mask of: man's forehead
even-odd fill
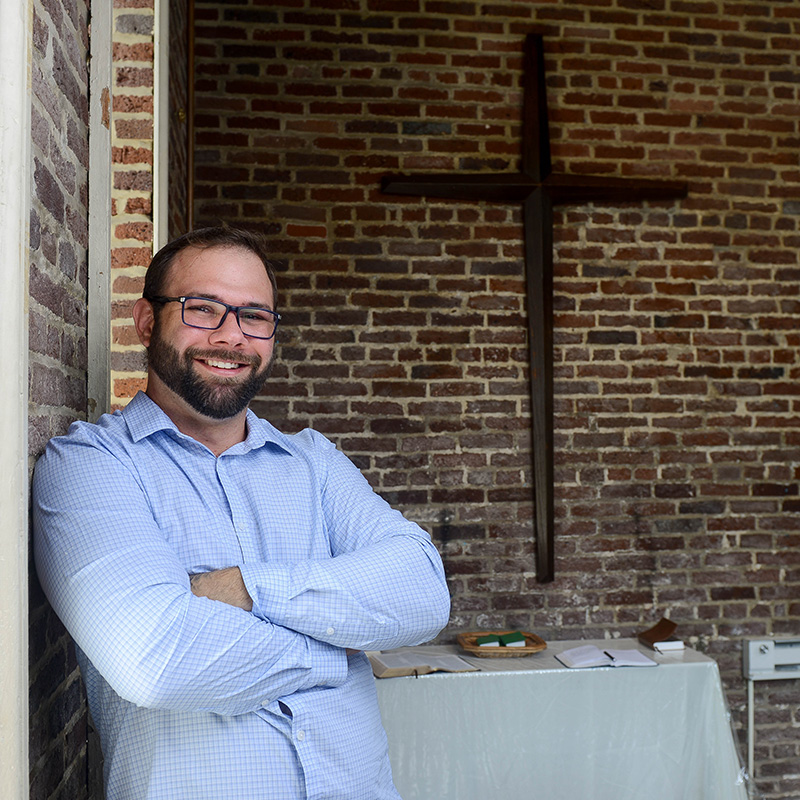
[[[189,246],[180,251],[176,256],[172,266],[190,270],[200,262],[204,264],[212,262],[225,264],[235,260],[245,260],[257,263],[263,268],[263,264],[258,256],[246,248],[235,245],[214,245],[207,247]]]
[[[272,285],[265,266],[257,254],[246,248],[233,245],[215,245],[207,248],[191,247],[185,248],[176,256],[167,276],[167,284],[171,291],[197,291],[201,286],[209,290],[214,287],[223,290],[227,287],[245,289],[245,284],[251,289],[257,287],[262,291],[266,290],[271,298],[273,294]]]

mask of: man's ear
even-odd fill
[[[139,298],[134,305],[132,313],[134,324],[138,338],[144,347],[149,347],[155,320],[153,306],[149,301],[144,298]]]

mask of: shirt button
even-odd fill
[[[327,630],[327,635],[331,635],[334,634],[335,630],[333,627],[329,627]]]
[[[296,737],[297,737],[298,741],[304,741],[305,737],[305,731],[300,729],[297,733]]]

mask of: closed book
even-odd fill
[[[658,623],[649,629],[638,634],[638,638],[639,642],[653,650],[660,652],[679,650],[684,649],[684,645],[683,641],[674,635],[678,625],[663,616]]]
[[[681,650],[685,649],[685,645],[683,641],[677,637],[673,636],[655,643],[653,649],[659,652],[668,652]]]

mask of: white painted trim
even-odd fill
[[[0,187],[0,272],[6,304],[0,319],[0,336],[6,358],[0,389],[0,463],[3,467],[0,483],[0,656],[0,781],[4,799],[25,800],[29,797],[28,752],[28,515],[28,319],[29,229],[31,166],[31,87],[32,1],[0,0]]]
[[[112,179],[111,138],[112,39],[113,33],[112,3],[99,2],[92,5],[91,33],[90,46],[91,51],[89,93],[89,221],[87,331],[88,362],[87,367],[88,399],[88,419],[94,421],[110,409],[111,291],[111,183]]]
[[[154,130],[153,153],[153,219],[154,223],[153,240],[153,252],[157,252],[168,240],[168,177],[169,153],[169,0],[155,0],[154,41]]]

